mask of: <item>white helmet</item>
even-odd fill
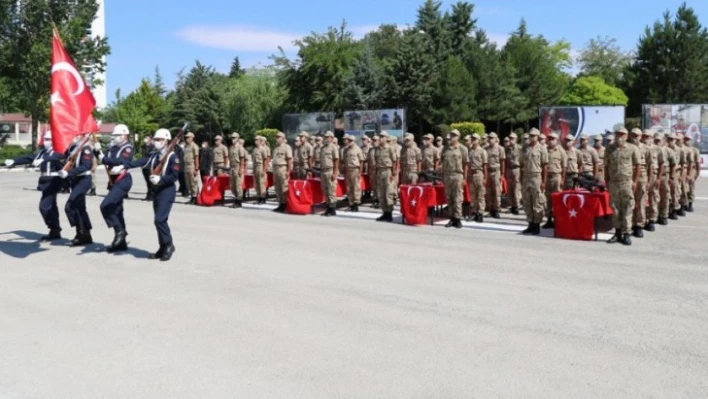
[[[171,134],[168,129],[162,128],[156,131],[153,137],[155,139],[163,139],[168,141],[171,140]]]
[[[112,136],[116,136],[129,135],[130,133],[128,127],[124,124],[119,124],[114,127],[112,134]]]
[[[48,130],[44,133],[43,140],[52,140],[52,135],[50,130]]]

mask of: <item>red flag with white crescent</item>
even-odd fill
[[[311,208],[313,204],[311,183],[306,180],[289,180],[288,185],[288,191],[287,212],[290,214],[296,214],[303,215],[311,213]]]
[[[71,58],[67,53],[55,28],[53,38],[52,62],[51,75],[50,120],[53,148],[55,152],[64,153],[69,147],[74,137],[81,134],[97,132],[98,127],[92,113],[96,105],[95,99]]]
[[[431,186],[426,189],[422,186],[402,185],[400,188],[400,193],[401,211],[405,223],[409,225],[421,225],[426,223],[430,201],[431,200],[430,196],[435,194]]]

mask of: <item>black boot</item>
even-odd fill
[[[383,212],[381,216],[380,217],[376,219],[376,221],[383,222],[387,221],[387,212]]]
[[[500,219],[500,215],[498,210],[492,210],[490,213],[491,218]]]
[[[455,218],[451,218],[445,226],[446,228],[453,227],[455,224]]]
[[[455,219],[454,227],[459,229],[463,227],[462,222],[461,224],[461,219]]]
[[[676,211],[676,215],[683,217],[687,216],[684,210],[683,206],[680,207],[682,208],[680,208]]]
[[[632,231],[633,231],[632,235],[637,238],[643,238],[643,230],[641,227],[637,226],[633,226]]]
[[[478,213],[476,217],[475,221],[479,223],[483,223],[484,222],[484,218],[482,213]]]
[[[668,223],[667,218],[661,217],[659,217],[657,221],[658,224],[664,226],[666,226]]]
[[[126,240],[127,234],[124,230],[120,230],[115,233],[114,239],[111,245],[107,250],[107,252],[112,253],[127,250],[127,244]]]
[[[238,199],[234,199],[234,201],[232,205],[232,208],[241,208],[242,206],[242,201]]]
[[[96,190],[97,189],[93,188],[89,191],[88,195],[91,196],[96,196]]]
[[[49,241],[58,240],[62,238],[60,232],[61,230],[57,228],[51,228],[48,235],[41,237],[41,241]]]
[[[674,220],[678,220],[678,216],[677,215],[676,210],[671,210],[669,215],[669,219]]]
[[[378,201],[374,201],[371,206],[371,208],[375,209],[379,209],[380,206],[379,205]]]
[[[511,207],[510,209],[510,213],[514,215],[519,215],[519,212],[518,207]]]
[[[547,221],[543,226],[544,229],[547,229],[554,228],[554,222],[552,218],[550,216]]]
[[[80,228],[78,227],[75,228],[76,232],[75,237],[71,239],[70,244],[70,245],[74,246],[75,245],[74,243],[79,241],[80,237],[82,233]]]
[[[620,229],[616,229],[615,233],[607,242],[608,244],[612,244],[623,241],[622,240],[622,234]]]
[[[166,246],[160,245],[160,246],[157,252],[148,256],[148,259],[161,259],[163,256],[165,252]]]
[[[337,215],[336,210],[336,208],[335,207],[331,207],[330,209],[330,213],[329,216],[335,216]]]
[[[690,201],[689,203],[686,210],[689,212],[694,212],[693,205],[692,201],[691,203]]]
[[[71,242],[70,246],[74,247],[87,245],[93,243],[92,238],[90,231],[86,230],[80,230],[77,237],[73,240]]]
[[[352,212],[359,212],[359,207],[358,209],[359,204],[354,204],[352,207]]]
[[[650,232],[654,232],[655,230],[655,225],[653,221],[650,221],[645,225],[644,230]]]
[[[522,233],[523,234],[532,234],[534,231],[534,224],[530,223],[529,222],[527,229],[523,230]]]
[[[170,244],[166,246],[164,251],[160,259],[162,261],[169,261],[173,255],[176,250],[173,244]]]
[[[631,246],[632,244],[630,236],[631,235],[626,233],[622,235],[621,240],[620,242],[624,245],[627,246]]]
[[[539,235],[541,232],[541,224],[539,223],[534,223],[533,226],[533,231],[530,233],[533,235]]]
[[[197,203],[197,198],[195,197],[190,197],[190,199],[188,203],[190,205],[196,205]]]

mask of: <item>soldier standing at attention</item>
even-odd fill
[[[297,180],[306,180],[309,174],[308,170],[312,168],[313,162],[313,153],[314,149],[307,140],[309,136],[308,133],[303,131],[297,136],[300,144],[296,151],[295,157],[296,163],[295,175]]]
[[[287,144],[285,134],[279,131],[276,135],[276,145],[272,153],[273,177],[276,195],[279,206],[273,211],[278,212],[285,212],[287,201],[288,181],[293,165],[293,152],[291,147]]]
[[[643,230],[646,225],[646,209],[645,205],[648,199],[648,191],[647,189],[649,176],[653,176],[653,167],[651,157],[651,151],[639,138],[642,134],[641,130],[637,128],[633,128],[630,133],[630,142],[639,149],[640,157],[640,163],[641,167],[638,181],[634,192],[635,204],[633,215],[634,222],[632,228],[632,234],[638,238],[643,238]]]
[[[254,188],[258,199],[257,204],[266,204],[267,188],[267,171],[270,165],[270,159],[264,142],[266,141],[264,137],[259,135],[255,139],[255,147],[252,152],[253,173],[254,181]]]
[[[401,155],[403,147],[399,143],[399,138],[395,137],[390,137],[389,139],[392,146],[395,148],[400,168],[403,168]],[[398,189],[400,184],[400,180],[401,174],[399,168],[399,173],[394,175],[394,188],[393,186],[394,194],[394,206],[399,198],[399,191]]]
[[[213,151],[213,167],[216,175],[225,175],[227,171],[223,170],[228,166],[228,150],[226,146],[222,144],[223,138],[220,134],[215,137],[215,145]]]
[[[559,143],[559,137],[555,132],[548,135],[548,162],[546,183],[545,188],[546,209],[547,223],[542,227],[545,229],[554,227],[553,210],[551,199],[552,194],[563,190],[565,179],[565,168],[567,164],[567,155]]]
[[[200,176],[201,180],[211,175],[211,173],[213,162],[213,152],[209,145],[208,140],[204,140],[201,145],[202,146],[199,153],[200,162],[199,167]]]
[[[372,146],[367,154],[367,176],[369,180],[369,184],[372,191],[373,202],[371,207],[375,209],[379,207],[377,184],[376,154],[376,150],[379,145],[379,136],[374,136],[372,139]]]
[[[363,135],[362,141],[363,145],[362,145],[361,149],[364,155],[366,156],[371,148],[371,138],[365,135],[364,137]],[[366,166],[363,170],[363,173],[366,173]]]
[[[523,143],[521,150],[524,152],[529,143],[529,137],[528,133],[524,133],[522,137]]]
[[[598,174],[599,168],[599,157],[595,149],[589,146],[589,137],[585,134],[580,135],[580,147],[579,151],[581,156],[582,169],[581,170],[582,175],[586,177],[590,177],[594,178]]]
[[[434,135],[430,134],[426,134],[423,139],[424,145],[422,151],[422,171],[428,173],[433,173],[438,170],[439,166],[439,153],[437,149],[433,144]]]
[[[338,148],[333,143],[334,139],[334,135],[331,131],[325,132],[325,143],[321,150],[320,161],[321,159],[321,170],[320,177],[322,188],[322,192],[324,195],[327,208],[322,214],[322,216],[336,216],[336,191],[337,177],[339,173],[340,160]]]
[[[185,181],[190,199],[189,204],[195,205],[199,191],[198,187],[199,167],[199,147],[194,142],[194,133],[190,132],[185,135],[186,143],[184,150],[184,169]]]
[[[700,173],[700,153],[697,147],[693,146],[691,141],[692,139],[690,135],[685,135],[684,139],[685,141],[685,146],[691,150],[692,154],[692,158],[693,164],[691,172],[688,177],[688,205],[685,211],[693,212],[693,203],[695,199],[695,184]]]
[[[578,174],[582,167],[582,156],[575,146],[575,142],[572,135],[567,135],[565,138],[566,142],[566,146],[565,150],[567,158],[566,173],[565,189],[572,189],[575,183],[574,181],[578,176]]]
[[[547,149],[546,137],[545,135],[541,135],[539,134],[538,140],[538,144],[545,149]]]
[[[380,141],[379,146],[375,148],[375,152],[377,179],[378,200],[383,213],[380,217],[375,220],[379,221],[392,222],[393,218],[392,214],[394,207],[395,176],[399,173],[399,159],[395,147],[388,142],[389,137],[387,131],[381,131],[379,134]]]
[[[440,159],[442,153],[443,145],[443,137],[439,136],[435,138],[435,148],[437,149],[438,155],[438,159]],[[441,166],[439,163],[437,171],[441,171],[442,164]]]
[[[369,165],[367,160],[369,151],[371,148],[371,138],[365,135],[362,138],[362,144],[361,150],[366,160],[362,163],[361,170],[362,175],[368,176],[369,171],[368,169]],[[364,198],[371,198],[372,193],[369,191],[365,191],[361,194],[363,194]]]
[[[322,142],[322,137],[318,135],[315,139],[315,145],[313,148],[313,167],[318,169],[321,167],[320,162],[321,149],[323,145]]]
[[[230,168],[229,172],[230,176],[230,189],[235,198],[232,207],[235,208],[239,208],[242,206],[243,190],[243,180],[246,172],[247,162],[247,153],[241,144],[238,133],[232,133],[232,145],[229,151],[229,160]]]
[[[480,147],[481,137],[475,132],[471,137],[471,147],[468,152],[469,164],[469,170],[467,176],[468,187],[470,199],[470,218],[467,220],[472,220],[479,223],[483,223],[483,216],[485,209],[485,191],[488,175],[488,166],[487,151]]]
[[[489,133],[489,147],[487,148],[488,156],[488,160],[489,176],[487,188],[491,204],[490,205],[490,217],[498,219],[500,218],[499,212],[501,208],[501,196],[502,192],[501,179],[505,172],[505,163],[506,155],[504,150],[498,143],[498,138],[495,132]]]
[[[442,170],[448,209],[450,215],[450,219],[446,227],[462,228],[461,219],[462,215],[463,189],[464,183],[467,178],[467,172],[469,161],[469,154],[467,149],[459,143],[460,132],[454,128],[450,133],[450,139],[448,145],[444,147],[441,157]]]
[[[669,183],[672,167],[670,164],[669,154],[664,144],[664,134],[656,132],[653,137],[654,141],[653,148],[655,152],[656,165],[657,167],[655,174],[656,178],[655,190],[655,200],[657,204],[657,223],[661,225],[667,225],[668,223],[670,196],[670,187]]]
[[[685,155],[681,147],[679,147],[678,143],[682,138],[680,134],[671,133],[668,137],[668,148],[674,153],[676,165],[674,173],[674,177],[672,189],[672,203],[673,217],[670,216],[671,219],[678,219],[677,216],[685,216],[685,213],[681,207],[682,185],[683,174],[685,162]]]
[[[678,173],[678,161],[677,156],[673,142],[676,138],[673,132],[668,134],[664,135],[665,139],[664,149],[666,153],[667,167],[667,172],[669,176],[668,184],[670,189],[667,193],[667,199],[668,219],[677,220],[678,216],[676,215],[675,204],[677,202],[676,183]]]
[[[647,150],[645,154],[645,168],[647,172],[647,182],[646,191],[649,204],[646,208],[646,224],[642,226],[644,230],[651,232],[655,231],[655,223],[658,217],[658,205],[659,195],[657,190],[658,160],[656,149],[653,143],[653,134],[648,130],[642,131],[641,142]]]
[[[688,135],[680,134],[676,141],[679,148],[680,148],[684,155],[683,176],[681,180],[681,190],[680,209],[684,214],[680,216],[685,216],[685,212],[688,210],[689,196],[689,182],[692,178],[693,172],[693,167],[695,163],[693,150],[685,140]]]
[[[509,141],[507,146],[505,147],[506,163],[506,176],[508,187],[508,196],[510,203],[510,213],[514,215],[518,215],[521,196],[520,173],[520,150],[517,144],[517,135],[512,132],[508,137]]]
[[[358,207],[361,202],[361,176],[362,166],[366,164],[364,154],[358,145],[357,145],[353,136],[347,134],[344,137],[344,158],[342,162],[344,165],[344,169],[343,173],[346,179],[347,195],[349,206],[348,211],[355,212],[359,211]]]
[[[410,133],[406,133],[404,141],[404,146],[401,152],[402,182],[402,184],[409,185],[416,185],[418,181],[418,174],[421,169],[422,157],[422,151],[417,146],[414,140],[414,136]]]
[[[521,158],[522,171],[521,175],[523,187],[522,191],[524,208],[528,226],[522,233],[536,235],[540,234],[542,221],[546,204],[544,192],[546,183],[548,159],[548,153],[545,147],[538,142],[538,138],[540,134],[537,128],[532,128],[529,134],[529,145]]]
[[[634,145],[626,141],[628,131],[623,127],[616,130],[616,143],[607,147],[605,162],[605,179],[608,183],[611,204],[613,211],[612,219],[615,230],[615,234],[607,243],[614,243],[619,242],[627,246],[631,245],[630,230],[635,203],[634,194],[640,176],[641,162],[639,149]]]
[[[605,149],[602,143],[603,140],[602,135],[598,135],[594,136],[594,148],[598,156],[598,168],[595,177],[600,183],[604,184],[604,161]]]

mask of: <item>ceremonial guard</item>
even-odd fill
[[[547,174],[548,158],[548,153],[546,147],[542,146],[538,141],[540,133],[537,128],[532,128],[529,134],[529,145],[524,151],[521,161],[522,170],[521,177],[523,186],[522,191],[524,210],[528,226],[522,233],[536,235],[540,234],[541,226],[545,208],[545,187]]]
[[[499,212],[501,208],[501,199],[502,189],[501,180],[505,172],[505,163],[506,155],[504,150],[498,143],[498,136],[493,132],[488,135],[489,146],[487,147],[488,159],[489,177],[487,183],[487,191],[490,201],[490,216],[493,218],[500,218]]]
[[[168,129],[161,128],[154,133],[153,140],[155,151],[141,159],[132,161],[129,166],[132,168],[136,167],[147,168],[151,171],[150,180],[154,188],[153,200],[154,222],[158,236],[159,248],[157,252],[149,256],[150,259],[159,259],[163,261],[169,261],[175,252],[175,248],[168,222],[169,217],[176,195],[176,189],[175,184],[178,179],[181,166],[178,158],[174,152],[167,153],[171,135]],[[162,164],[161,174],[153,174],[156,168]]]
[[[314,149],[312,145],[307,141],[309,136],[308,133],[303,131],[297,136],[300,144],[296,149],[294,156],[295,160],[295,175],[297,180],[306,180],[309,174],[308,170],[312,169],[313,161],[313,155]]]
[[[267,171],[269,167],[270,161],[267,148],[263,143],[267,140],[262,136],[256,136],[255,141],[255,147],[252,151],[253,172],[254,182],[254,187],[257,199],[257,204],[265,204],[267,195]]]
[[[291,147],[287,144],[285,134],[279,131],[276,136],[276,145],[272,153],[273,177],[276,196],[279,206],[273,210],[276,212],[285,212],[287,203],[288,180],[293,166],[293,152]]]
[[[74,148],[77,153],[74,163],[69,171],[62,170],[58,171],[60,178],[67,179],[71,182],[71,191],[65,206],[65,212],[69,221],[70,225],[76,229],[76,235],[71,241],[71,246],[76,246],[85,245],[93,243],[91,235],[92,225],[86,209],[86,197],[91,187],[91,170],[93,167],[94,157],[91,145],[87,143],[80,148]],[[79,142],[83,141],[84,135],[76,137]],[[75,146],[78,147],[79,143]]]
[[[459,143],[460,132],[454,128],[450,133],[450,139],[447,145],[442,149],[441,159],[443,178],[445,187],[445,191],[450,219],[445,227],[451,227],[462,228],[461,220],[462,214],[462,204],[464,197],[463,189],[466,178],[469,156],[467,149]]]
[[[333,144],[334,138],[334,134],[330,131],[325,132],[325,143],[321,150],[320,158],[321,166],[320,180],[322,192],[325,197],[325,201],[327,207],[326,211],[322,213],[322,216],[336,216],[336,191],[337,177],[339,173],[340,160],[338,148]]]
[[[144,200],[147,201],[152,201],[153,192],[152,185],[149,179],[150,171],[146,169],[142,169],[141,172],[144,178],[146,184],[147,190],[146,196]],[[152,141],[152,137],[148,135],[144,139],[143,155],[149,155],[155,151],[154,145]]]
[[[399,171],[399,158],[395,147],[389,143],[389,137],[387,131],[382,131],[378,134],[379,138],[379,145],[375,149],[376,170],[377,176],[376,181],[379,204],[384,214],[375,220],[379,221],[392,222],[394,205],[395,177]]]
[[[404,141],[404,145],[401,151],[401,154],[402,184],[409,185],[415,185],[418,181],[418,175],[421,168],[422,158],[422,152],[416,145],[414,139],[414,135],[410,133],[406,133]]]
[[[546,177],[545,192],[547,221],[542,228],[555,228],[553,214],[553,209],[551,199],[552,194],[563,190],[565,179],[565,170],[567,163],[567,155],[559,143],[559,138],[556,132],[551,132],[548,137],[548,145],[547,149],[548,157],[548,163]]]
[[[469,170],[467,178],[470,201],[470,216],[468,220],[472,220],[479,223],[483,223],[483,216],[485,209],[485,201],[486,187],[488,176],[488,159],[487,151],[480,146],[481,137],[475,132],[470,138],[472,144],[468,152],[469,164]]]
[[[359,211],[358,207],[361,202],[361,176],[362,168],[366,160],[362,151],[355,141],[354,137],[350,135],[344,135],[344,141],[345,145],[344,150],[344,158],[342,162],[344,169],[343,173],[346,179],[347,195],[349,206],[348,211],[355,212]]]
[[[507,146],[505,146],[506,164],[507,196],[510,203],[510,213],[514,215],[519,215],[519,206],[521,198],[520,169],[520,159],[521,153],[518,145],[517,144],[517,135],[512,132],[508,137],[509,141]]]
[[[62,170],[62,166],[63,154],[53,152],[51,131],[44,132],[43,141],[44,149],[35,154],[31,154],[17,158],[13,160],[5,160],[5,164],[8,168],[14,165],[31,165],[39,168],[41,174],[38,183],[37,190],[42,191],[39,207],[40,214],[42,215],[44,222],[49,229],[49,234],[41,238],[42,241],[48,241],[61,239],[61,230],[59,218],[59,212],[56,200],[57,194],[61,191],[63,180],[59,175],[59,171]]]
[[[232,207],[235,208],[239,208],[242,206],[243,192],[243,180],[246,173],[247,163],[247,153],[240,142],[239,135],[238,133],[231,133],[232,145],[229,150],[230,178],[230,188],[235,198]]]
[[[183,150],[184,164],[184,176],[187,190],[190,197],[189,204],[196,205],[199,188],[198,184],[200,163],[199,158],[199,153],[200,149],[194,141],[195,133],[189,132],[185,135],[186,143]]]
[[[627,246],[631,245],[630,231],[635,203],[634,195],[640,175],[641,163],[641,156],[638,148],[627,141],[627,130],[623,127],[616,131],[616,142],[607,147],[605,157],[605,179],[608,185],[613,213],[612,217],[615,234],[607,243],[614,243],[619,242]]]
[[[124,200],[127,196],[132,186],[132,176],[128,173],[134,154],[133,147],[128,140],[130,133],[128,127],[123,124],[118,124],[113,128],[111,145],[104,156],[100,143],[94,144],[94,150],[102,164],[109,168],[109,184],[108,193],[100,205],[100,209],[107,226],[114,230],[114,238],[111,244],[107,249],[109,253],[127,250],[127,233],[124,215]]]

